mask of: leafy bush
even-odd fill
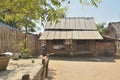
[[[23,54],[28,53],[28,49],[26,48],[27,49],[22,49],[21,52]]]

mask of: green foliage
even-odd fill
[[[106,31],[107,31],[107,27],[105,27],[105,24],[107,23],[103,22],[102,23],[96,24],[97,28],[101,35],[105,35]]]
[[[47,21],[55,21],[56,23],[59,22],[58,18],[63,18],[67,15],[66,14],[67,7],[63,7],[63,3],[66,2],[69,4],[70,4],[70,0],[0,0],[0,21],[4,22],[9,25],[10,25],[15,28],[18,29],[22,29],[24,26],[26,34],[25,36],[25,40],[28,38],[27,37],[27,33],[28,29],[32,29],[30,30],[34,31],[33,29],[35,26],[35,21],[40,20],[41,20],[41,23],[44,27],[44,23]],[[90,5],[95,6],[97,7],[98,5],[101,1],[102,0],[80,0],[80,3],[84,5]],[[23,52],[27,52],[26,47],[26,41],[24,43],[24,45]]]
[[[28,53],[29,50],[26,48],[24,46],[27,41],[27,39],[24,40],[20,42],[16,45],[14,46],[15,50],[15,52]]]
[[[31,60],[32,63],[35,63],[35,59],[33,57]]]
[[[28,52],[29,50],[24,48],[21,50],[22,55],[23,54],[29,53]]]
[[[35,26],[35,21],[40,19],[43,25],[44,25],[44,21],[53,21],[58,22],[58,18],[62,18],[65,17],[66,13],[65,15],[67,8],[62,6],[64,2],[70,3],[70,0],[0,0],[0,20],[18,29],[20,29],[24,27],[29,27],[27,28],[31,27],[30,28]],[[80,0],[80,3],[84,5],[87,5],[98,6],[98,4],[102,1],[100,0]]]
[[[84,5],[89,5],[93,6],[98,7],[98,3],[99,4],[103,1],[101,0],[80,0],[80,3]]]
[[[0,20],[4,21],[4,22],[14,26],[18,28],[19,29],[20,29],[26,26],[27,27],[31,27],[35,26],[35,21],[40,19],[40,17],[43,23],[46,20],[52,20],[56,21],[58,17],[63,17],[65,16],[65,12],[66,8],[64,11],[64,7],[61,7],[63,2],[67,1],[68,0],[63,1],[65,0],[0,0]],[[60,10],[60,12],[57,11]],[[59,15],[61,16],[58,16]],[[50,16],[52,17],[49,17]],[[51,18],[53,19],[50,19]]]

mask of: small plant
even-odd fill
[[[28,51],[30,51],[26,48],[23,48],[21,51],[22,55],[21,57],[24,59],[30,58],[29,57]]]
[[[28,53],[28,49],[26,48],[27,49],[23,48],[21,51],[22,54],[24,54]]]
[[[26,49],[28,48],[24,48],[25,42],[28,40],[24,40],[18,43],[18,44],[14,46],[15,50],[15,52],[21,52],[21,53],[29,51]]]
[[[15,47],[16,48],[15,52],[20,52],[21,55],[19,56],[23,58],[28,58],[29,56],[28,52],[29,52],[28,48],[25,47],[25,42],[26,44],[27,39],[24,40],[18,43]]]
[[[32,57],[31,62],[34,63],[35,61],[34,57],[33,59]]]

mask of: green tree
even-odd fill
[[[22,29],[24,26],[26,34],[25,37],[26,40],[27,36],[28,29],[35,27],[35,21],[37,20],[41,20],[41,24],[44,25],[44,22],[47,21],[55,21],[56,23],[58,22],[58,18],[62,18],[65,17],[66,13],[65,15],[67,8],[65,7],[63,7],[63,3],[67,2],[70,3],[70,1],[68,0],[0,0],[0,20],[18,29]],[[102,0],[80,0],[80,3],[84,5],[90,5],[95,6],[97,7],[98,5],[101,1]]]
[[[40,19],[42,23],[43,24],[45,20],[49,21],[54,20],[54,21],[58,21],[57,18],[65,17],[65,12],[66,8],[65,7],[61,7],[62,3],[66,1],[63,0],[0,0],[0,20],[4,22],[17,28],[18,29],[22,29],[24,26],[26,34],[25,35],[25,39],[27,39],[27,35],[28,31],[29,28],[33,28],[35,25],[35,20],[39,20]],[[26,48],[26,45],[25,46]]]
[[[86,5],[98,7],[98,3],[99,4],[103,1],[101,0],[80,0],[80,3],[84,5]]]
[[[105,27],[106,23],[104,22],[96,24],[97,28],[101,35],[105,35],[107,31],[107,27]]]
[[[54,21],[58,22],[58,18],[60,18],[65,17],[65,13],[67,9],[67,8],[62,5],[65,2],[71,3],[70,2],[69,0],[0,0],[0,20],[1,20],[11,25],[12,25],[16,26],[19,30],[20,29],[23,27],[33,27],[35,24],[34,20],[38,20],[40,19],[43,25],[44,20],[45,21]],[[95,6],[97,7],[98,5],[101,1],[102,0],[80,0],[80,3],[84,5],[90,5]]]

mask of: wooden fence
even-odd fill
[[[16,49],[18,49],[18,45],[24,41],[25,39],[25,33],[19,32],[21,31],[14,30],[4,27],[0,25],[0,53],[9,52],[17,52],[15,51],[19,52],[21,51]],[[29,51],[30,54],[34,55],[39,53],[40,51],[39,52],[40,48],[40,44],[39,46],[40,43],[39,40],[39,36],[38,35],[28,34],[27,35],[27,40],[28,38],[27,43],[27,47]]]
[[[49,59],[49,55],[47,58],[47,56],[42,59],[42,64],[43,66],[39,69],[41,70],[37,70],[39,71],[34,75],[36,76],[28,75],[30,74],[25,74],[22,76],[22,80],[45,80],[46,77],[47,79],[48,75],[48,71]],[[30,77],[32,77],[34,78],[30,79]]]
[[[107,41],[103,40],[105,41],[97,41],[96,47],[97,51],[97,55],[111,56],[114,56],[116,52],[116,48],[115,41]]]

